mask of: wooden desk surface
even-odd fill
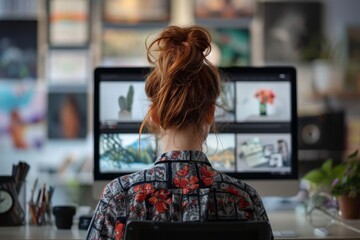
[[[284,236],[282,237],[275,237],[275,239],[280,239],[284,240],[289,239],[305,240],[314,239],[318,239],[337,240],[341,239],[360,240],[360,220],[348,221],[342,222],[336,221],[328,228],[330,233],[327,237],[320,237],[315,235],[313,231],[313,227],[306,218],[304,214],[300,212],[288,211],[276,211],[272,212],[268,212],[270,222],[274,231],[289,230],[294,230],[297,236],[289,237]],[[71,230],[59,230],[54,226],[34,226],[24,225],[26,226],[14,227],[0,227],[0,239],[79,239],[84,239],[86,235],[86,230],[79,230],[75,224]]]

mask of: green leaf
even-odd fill
[[[332,169],[332,159],[329,159],[323,163],[321,167],[321,170],[324,171],[325,174],[327,175],[331,175]]]
[[[322,171],[323,170],[317,169],[315,169],[310,171],[305,175],[303,176],[303,180],[304,179],[316,184],[320,184],[323,180],[324,179],[324,175]]]
[[[345,166],[342,164],[335,166],[332,171],[332,176],[334,179],[337,178],[342,178],[345,174]]]

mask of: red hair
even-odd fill
[[[169,26],[163,30],[161,34],[151,44],[147,46],[147,58],[152,68],[146,79],[145,92],[150,101],[150,108],[142,124],[140,133],[145,125],[151,132],[160,133],[160,128],[166,130],[172,128],[178,130],[182,130],[189,126],[195,126],[194,138],[200,141],[203,140],[204,132],[202,126],[209,118],[209,113],[213,112],[213,108],[220,93],[220,74],[218,68],[211,63],[206,58],[211,50],[211,38],[209,32],[203,28],[198,26],[183,27],[173,26]]]

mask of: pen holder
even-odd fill
[[[25,223],[27,219],[26,216],[26,206],[27,208],[26,199],[26,181],[22,181],[18,182],[15,182],[15,187],[17,194],[18,201],[20,206],[22,209],[24,213],[24,223]]]
[[[51,211],[51,203],[45,202],[39,203],[41,204],[35,204],[30,202],[29,205],[29,223],[35,225],[47,225],[52,224]]]

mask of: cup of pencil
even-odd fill
[[[17,195],[18,200],[24,214],[25,216],[26,210],[26,178],[28,173],[30,169],[30,165],[25,162],[21,161],[17,164],[13,164],[12,171],[12,176],[14,180],[15,184],[15,188]],[[24,224],[26,220],[24,216],[24,220]]]
[[[30,224],[39,225],[45,225],[52,224],[51,211],[51,199],[53,195],[54,189],[53,185],[48,188],[47,188],[45,182],[42,186],[38,191],[37,196],[35,201],[35,193],[38,180],[36,179],[34,183],[33,187],[31,191],[31,195],[29,203],[29,216],[30,214],[29,222]]]

